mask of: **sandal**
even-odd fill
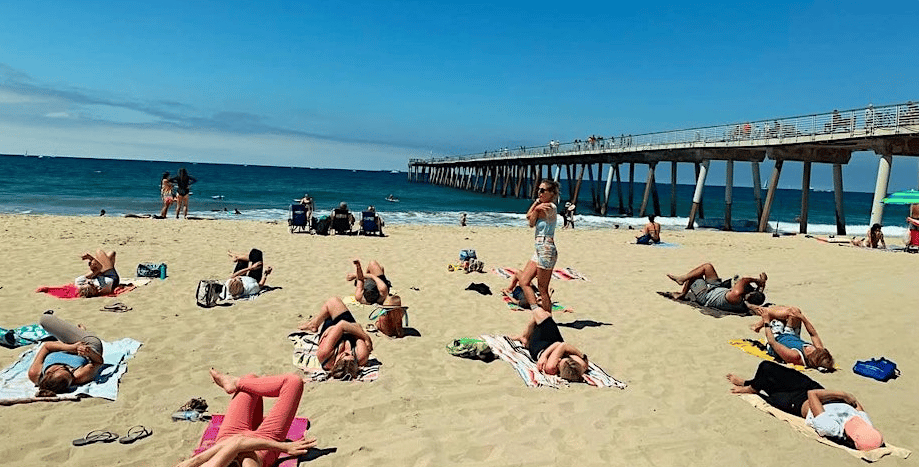
[[[192,398],[177,410],[180,411],[193,411],[204,412],[208,409],[208,405],[204,398]]]
[[[88,433],[85,437],[73,440],[72,443],[75,446],[81,446],[98,442],[108,443],[116,440],[120,437],[116,434],[108,431],[99,430],[95,430]]]
[[[99,311],[106,311],[119,313],[129,311],[133,309],[121,302],[117,302],[110,305],[106,305]]]
[[[130,428],[125,436],[121,437],[118,441],[122,444],[129,444],[134,442],[138,440],[152,435],[152,431],[141,425],[137,425]]]

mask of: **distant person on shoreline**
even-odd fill
[[[181,212],[184,206],[184,217],[188,218],[188,204],[190,192],[190,185],[197,182],[197,179],[189,175],[184,167],[179,169],[177,176],[168,180],[171,182],[176,184],[176,218],[178,219]]]
[[[88,252],[81,256],[82,260],[88,261],[88,265],[90,270],[87,274],[77,277],[74,282],[80,297],[87,298],[111,293],[120,284],[120,279],[115,267],[116,251],[108,253],[101,249],[98,249],[95,256]]]
[[[569,228],[574,229],[575,225],[575,215],[576,205],[570,201],[566,201],[565,205],[565,209],[562,215],[563,217],[563,228]]]
[[[907,242],[907,247],[919,247],[919,204],[912,204],[910,207],[910,213],[906,220],[908,223],[909,234],[910,236]]]
[[[553,202],[558,195],[559,186],[558,182],[548,179],[543,179],[539,185],[537,198],[530,207],[526,215],[530,228],[535,227],[534,238],[535,253],[520,273],[519,282],[523,284],[530,284],[535,277],[542,300],[538,302],[532,289],[528,287],[523,287],[527,302],[532,309],[539,307],[551,314],[552,306],[551,294],[549,290],[553,269],[557,261],[558,255],[554,240],[554,235],[558,216],[557,207]]]
[[[169,208],[175,201],[173,194],[174,190],[174,186],[170,180],[169,172],[164,172],[161,181],[161,197],[163,202],[163,206],[160,213],[160,218],[165,218],[168,212]]]
[[[748,311],[747,303],[755,305],[760,305],[765,302],[764,290],[766,285],[767,277],[765,272],[761,273],[758,278],[744,277],[737,279],[733,284],[720,278],[711,263],[705,263],[695,268],[682,276],[667,274],[667,277],[682,286],[682,291],[671,293],[671,298],[679,300],[689,300],[704,306],[710,307],[729,312],[743,312]]]
[[[855,246],[875,249],[878,248],[885,249],[887,248],[881,228],[882,227],[879,223],[875,223],[870,228],[865,237],[861,238],[853,238],[850,243]]]
[[[314,200],[308,194],[304,194],[303,198],[294,201],[302,205],[306,208],[307,213],[306,214],[308,220],[313,214],[314,209],[315,211],[315,207]]]
[[[463,227],[467,226],[467,215],[466,213],[462,213],[460,219],[460,226]]]
[[[648,215],[648,222],[644,227],[642,231],[642,235],[636,238],[637,244],[643,244],[647,245],[661,242],[660,235],[661,227],[659,223],[655,222],[655,215]]]

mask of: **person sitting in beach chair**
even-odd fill
[[[235,264],[234,272],[224,285],[222,299],[237,299],[257,295],[265,284],[268,276],[272,271],[272,267],[265,267],[263,263],[263,253],[259,250],[254,248],[247,254],[236,253],[228,251],[228,255]]]
[[[368,235],[374,233],[383,236],[382,230],[383,224],[382,218],[379,215],[375,210],[374,206],[371,205],[363,212],[359,229],[359,235]]]
[[[120,284],[120,279],[115,267],[116,251],[106,252],[102,249],[98,249],[95,255],[88,252],[82,255],[81,259],[87,261],[90,269],[87,274],[77,277],[74,282],[78,290],[78,296],[85,298],[109,294]]]
[[[350,212],[346,203],[342,202],[339,206],[333,210],[331,224],[331,230],[335,231],[335,234],[351,234],[355,219],[352,213]]]
[[[864,408],[852,394],[842,391],[827,390],[821,385],[807,376],[793,369],[768,361],[763,361],[759,365],[753,379],[745,380],[732,372],[725,377],[732,383],[731,393],[739,394],[755,394],[761,396],[770,405],[792,415],[804,418],[807,425],[813,428],[821,436],[862,451],[875,449],[883,445],[883,438],[880,432],[874,428]]]
[[[879,223],[875,223],[870,228],[865,237],[861,238],[853,238],[850,243],[855,246],[875,249],[877,248],[886,249],[886,245],[882,231],[882,227]]]
[[[40,389],[35,397],[48,397],[67,392],[74,387],[93,381],[103,364],[103,345],[101,340],[81,326],[76,326],[57,317],[51,309],[41,315],[39,323],[49,333],[59,340],[44,343],[39,349],[28,371],[28,377]]]
[[[521,335],[515,336],[510,338],[518,341],[527,348],[539,371],[548,375],[557,375],[570,382],[581,382],[588,367],[587,355],[569,343],[564,342],[558,327],[551,314],[541,308],[536,308],[532,311],[532,318]]]
[[[285,439],[295,417],[302,395],[304,382],[301,377],[293,373],[261,377],[251,374],[236,378],[211,368],[209,372],[215,384],[232,396],[223,421],[218,431],[214,444],[198,454],[178,464],[177,467],[210,466],[274,466],[281,452],[295,457],[305,454],[318,442],[312,437],[292,441]],[[277,398],[266,416],[263,412],[264,398]]]
[[[795,307],[781,306],[764,307],[753,304],[748,304],[748,308],[761,319],[750,328],[756,333],[765,328],[767,343],[767,353],[781,362],[800,365],[817,369],[824,372],[830,372],[835,371],[833,357],[825,347],[815,328],[799,308]],[[802,324],[810,336],[811,342],[807,342],[800,338]]]
[[[721,280],[711,263],[705,263],[695,268],[682,276],[667,274],[668,278],[683,286],[681,291],[672,293],[671,297],[675,299],[692,301],[700,305],[730,312],[744,312],[748,311],[746,304],[762,305],[765,301],[764,291],[767,279],[766,272],[761,273],[758,278],[748,277],[737,278],[732,285],[730,280]]]
[[[353,281],[355,286],[354,298],[358,303],[371,305],[378,304],[382,305],[389,294],[392,284],[385,275],[384,267],[375,260],[371,260],[368,264],[366,271],[362,271],[361,260],[354,258],[352,262],[355,268],[355,272],[350,272],[346,274],[346,281]]]
[[[660,236],[661,228],[659,223],[655,222],[655,215],[648,215],[648,223],[643,227],[641,236],[636,237],[636,243],[648,245],[662,242]]]
[[[322,368],[329,372],[330,378],[352,380],[357,378],[360,367],[366,365],[373,347],[369,334],[359,325],[340,297],[335,296],[327,300],[319,313],[300,325],[299,329],[311,332],[319,332],[319,344],[316,354],[321,363]]]
[[[311,218],[307,207],[301,204],[292,204],[290,207],[290,213],[288,221],[290,233],[298,232],[310,232],[312,228]]]

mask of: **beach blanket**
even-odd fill
[[[665,242],[659,242],[661,243],[656,243],[649,246],[651,246],[661,248],[676,248],[680,246],[681,245],[673,243]]]
[[[801,365],[787,363],[780,361],[772,356],[765,350],[766,344],[764,340],[742,339],[734,339],[727,341],[730,345],[739,349],[749,354],[760,358],[764,360],[771,361],[790,367],[802,372],[809,369]],[[839,366],[834,366],[835,370],[839,370]]]
[[[588,281],[588,279],[572,268],[565,268],[563,269],[557,269],[553,270],[553,277],[560,280],[579,280]],[[509,279],[519,271],[514,268],[506,268],[501,267],[492,269],[492,272],[506,279]]]
[[[546,386],[556,388],[569,384],[566,380],[554,375],[548,375],[538,371],[536,364],[529,355],[529,351],[523,347],[521,343],[501,335],[482,335],[481,338],[489,345],[496,356],[512,365],[527,386],[532,387]],[[587,371],[584,375],[585,382],[591,386],[600,387],[615,387],[623,390],[628,384],[617,380],[609,375],[601,368],[589,360]]]
[[[503,300],[507,305],[510,310],[515,311],[530,311],[512,302],[510,297],[506,295],[502,295]],[[553,312],[557,311],[560,312],[571,312],[573,311],[557,302],[553,302],[552,309]]]
[[[327,371],[322,368],[321,363],[316,355],[319,337],[317,334],[301,331],[288,334],[288,338],[292,341],[294,348],[292,361],[293,365],[305,373],[310,380],[316,382],[320,382],[329,379],[329,375]],[[379,376],[379,371],[381,364],[378,360],[371,358],[365,366],[360,367],[357,381],[368,382],[376,380]]]
[[[127,369],[127,362],[137,351],[142,343],[130,338],[124,338],[117,341],[103,343],[103,355],[104,363],[94,381],[78,387],[71,393],[58,395],[58,398],[50,398],[34,399],[37,389],[33,382],[28,377],[28,370],[40,346],[35,346],[21,354],[17,360],[10,366],[0,371],[0,404],[5,404],[38,400],[73,399],[77,396],[97,397],[113,400],[117,400],[118,388],[118,382]]]
[[[845,450],[848,454],[869,462],[874,462],[887,455],[892,455],[897,457],[906,458],[912,453],[909,450],[897,447],[885,442],[885,446],[869,451],[861,451],[854,449],[848,447],[821,436],[812,428],[805,423],[805,419],[800,417],[794,416],[778,409],[770,405],[758,395],[752,394],[737,394],[743,399],[758,409],[768,413],[779,419],[788,423],[797,431],[814,440],[823,444]]]
[[[63,299],[70,299],[79,298],[77,286],[72,283],[59,286],[47,286],[39,287],[35,292],[42,293],[46,293],[55,297]],[[132,290],[140,286],[148,284],[153,280],[148,278],[132,278],[122,280],[120,285],[114,289],[111,293],[99,296],[106,297],[113,297]]]
[[[703,314],[717,318],[721,318],[725,316],[753,316],[749,311],[738,312],[726,311],[715,308],[703,306],[693,301],[685,300],[679,300],[672,298],[669,292],[658,291],[657,294],[677,303],[683,304],[698,309]]]
[[[40,342],[46,340],[54,340],[55,338],[51,335],[39,324],[32,324],[13,329],[8,329],[0,327],[0,346],[11,348],[15,348]]]
[[[193,454],[196,455],[206,450],[214,444],[221,425],[225,417],[223,414],[214,414],[211,419],[203,434],[199,443]],[[302,438],[310,426],[309,419],[298,417],[293,420],[286,436],[288,440],[297,440]],[[280,463],[272,464],[278,467],[295,467],[299,464],[296,456],[286,456],[283,454],[279,459]]]

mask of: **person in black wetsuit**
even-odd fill
[[[557,325],[549,312],[538,308],[532,311],[533,317],[522,334],[511,338],[520,341],[529,351],[532,359],[536,362],[538,370],[549,375],[555,375],[572,382],[581,382],[588,366],[587,355],[572,345],[564,342]]]
[[[177,196],[176,197],[176,218],[179,219],[179,215],[184,205],[184,217],[187,218],[188,214],[188,199],[190,192],[190,185],[198,181],[197,179],[189,175],[184,167],[179,169],[177,176],[171,178],[169,181],[175,184]]]
[[[330,377],[337,379],[355,379],[358,375],[359,367],[366,364],[372,350],[372,342],[369,335],[356,321],[339,296],[334,296],[326,301],[319,314],[312,317],[306,322],[300,325],[298,329],[319,333],[319,345],[316,354],[321,362],[322,368],[330,372]]]

